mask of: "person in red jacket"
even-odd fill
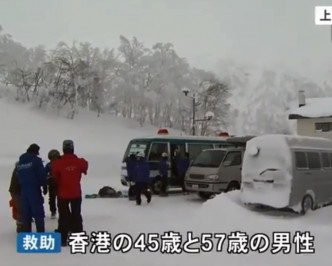
[[[79,158],[74,152],[74,144],[72,140],[65,140],[63,143],[63,155],[57,160],[56,160],[51,163],[51,171],[52,175],[55,179],[56,187],[56,193],[58,198],[59,226],[58,230],[61,234],[62,246],[66,246],[69,231],[74,232],[83,232],[83,222],[81,214],[81,206],[82,200],[80,183],[82,174],[87,174],[88,166],[88,162],[83,158]]]

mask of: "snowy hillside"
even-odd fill
[[[32,265],[36,266],[75,265],[85,266],[96,265],[134,265],[141,266],[186,265],[190,266],[207,265],[256,265],[330,265],[332,207],[322,208],[303,217],[292,214],[268,210],[249,210],[240,203],[240,195],[238,191],[220,195],[204,203],[194,195],[185,195],[173,193],[167,198],[153,197],[149,206],[143,201],[143,206],[137,206],[125,198],[115,199],[83,199],[82,210],[85,229],[89,235],[92,231],[109,231],[113,236],[119,233],[129,233],[134,239],[141,233],[154,233],[163,234],[168,231],[180,232],[183,237],[183,242],[187,240],[187,232],[192,231],[194,238],[204,233],[216,233],[229,235],[233,232],[240,231],[246,233],[251,237],[255,234],[264,233],[271,238],[273,232],[290,233],[290,254],[277,253],[272,255],[271,250],[277,246],[267,246],[266,252],[250,251],[246,254],[227,254],[229,241],[225,239],[222,251],[216,252],[218,242],[216,238],[211,252],[171,254],[147,251],[141,253],[137,248],[126,253],[112,251],[108,254],[70,254],[70,247],[63,248],[60,254],[17,254],[15,248],[15,227],[8,204],[9,196],[8,189],[10,176],[14,163],[20,154],[24,152],[30,143],[35,142],[41,146],[41,157],[45,159],[49,149],[61,147],[62,140],[69,138],[74,140],[77,154],[88,159],[90,168],[88,174],[82,180],[83,194],[94,193],[104,185],[110,185],[122,190],[119,177],[121,159],[127,144],[131,138],[150,134],[156,130],[152,127],[140,128],[136,122],[103,115],[100,119],[91,119],[91,113],[82,113],[74,120],[68,120],[34,110],[22,105],[17,106],[0,99],[0,117],[1,129],[0,148],[1,202],[0,217],[2,224],[0,231],[0,254],[3,265]],[[308,231],[314,238],[315,254],[296,254],[296,242],[292,242],[296,231],[304,232]],[[56,221],[46,217],[46,229],[51,231],[56,228]],[[49,216],[48,204],[44,204],[46,212]],[[190,248],[200,247],[195,242]],[[283,248],[289,246],[285,242]]]

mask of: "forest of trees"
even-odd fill
[[[228,110],[228,130],[234,134],[248,134],[252,135],[267,134],[296,134],[296,121],[288,119],[288,113],[293,109],[298,107],[298,94],[299,90],[304,90],[307,97],[332,97],[332,72],[327,69],[324,79],[319,78],[312,80],[302,73],[300,69],[296,71],[284,70],[286,69],[261,68],[253,66],[247,67],[233,65],[229,62],[224,62],[219,65],[218,71],[225,77],[224,80],[232,88],[228,103],[230,107]]]
[[[159,127],[171,127],[190,133],[192,121],[192,99],[183,95],[182,90],[188,88],[197,96],[196,119],[202,119],[208,111],[214,114],[213,120],[197,123],[196,134],[213,135],[219,130],[226,130],[234,134],[292,133],[292,126],[287,118],[287,112],[297,100],[298,90],[304,89],[308,97],[317,97],[332,96],[332,80],[326,80],[318,84],[303,76],[275,70],[247,68],[221,61],[220,66],[213,72],[191,67],[186,60],[178,55],[172,43],[157,43],[150,49],[134,37],[130,39],[120,35],[120,44],[117,48],[101,50],[87,42],[68,44],[60,42],[50,51],[41,46],[28,49],[6,34],[0,26],[0,89],[13,92],[17,101],[34,103],[38,108],[64,112],[72,120],[81,108],[96,112],[96,118],[104,113],[108,113],[130,119],[134,119],[142,126],[147,123]]]
[[[65,110],[68,117],[73,119],[78,112],[79,108],[84,108],[96,112],[96,117],[105,112],[137,120],[140,124],[149,123],[156,126],[170,127],[180,129],[189,133],[191,128],[192,118],[192,101],[189,97],[185,97],[181,90],[188,88],[197,95],[196,118],[203,118],[207,112],[213,112],[214,118],[210,121],[197,123],[199,129],[198,134],[215,134],[215,130],[225,125],[228,105],[226,103],[229,92],[229,88],[218,79],[214,73],[200,69],[190,67],[186,60],[178,55],[171,43],[156,43],[151,49],[144,47],[143,43],[135,38],[129,39],[124,36],[120,36],[120,46],[116,49],[106,49],[102,50],[87,43],[74,43],[70,45],[63,42],[58,43],[54,49],[47,51],[43,46],[27,49],[7,34],[0,28],[0,81],[6,88],[15,91],[16,100],[20,102],[33,102],[40,108],[48,108],[56,110]]]

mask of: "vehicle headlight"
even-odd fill
[[[219,178],[219,176],[217,175],[208,175],[207,174],[206,179],[213,180],[218,180]]]

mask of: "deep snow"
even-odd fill
[[[241,231],[249,234],[264,233],[271,236],[273,232],[290,232],[292,237],[297,230],[310,232],[315,238],[314,244],[315,254],[295,254],[295,246],[293,242],[290,254],[271,254],[270,247],[265,254],[251,251],[247,255],[227,254],[227,240],[224,244],[222,252],[213,251],[208,253],[192,254],[163,254],[133,250],[125,254],[113,251],[109,254],[70,254],[70,248],[64,248],[60,254],[17,254],[15,250],[15,227],[8,204],[9,197],[8,188],[10,176],[13,166],[19,155],[24,152],[30,143],[35,142],[41,146],[41,157],[45,159],[49,149],[60,148],[63,139],[71,138],[75,141],[76,153],[88,159],[90,168],[87,176],[83,176],[82,183],[83,194],[94,193],[104,185],[110,185],[118,189],[124,189],[120,184],[120,171],[121,159],[127,144],[131,138],[150,134],[156,129],[151,127],[140,128],[136,122],[106,116],[96,119],[94,114],[82,113],[73,121],[62,118],[24,106],[18,106],[0,99],[0,115],[1,131],[0,146],[1,202],[0,217],[2,225],[0,229],[0,242],[2,265],[43,265],[101,265],[105,263],[119,266],[126,265],[210,265],[330,265],[332,207],[325,207],[303,217],[292,214],[269,210],[250,210],[241,204],[239,191],[220,195],[204,203],[194,195],[184,196],[180,193],[173,193],[167,198],[154,197],[149,205],[136,206],[125,198],[113,199],[84,199],[82,207],[84,225],[86,232],[106,230],[113,234],[128,233],[136,238],[141,232],[150,233],[163,233],[171,230],[182,233],[186,239],[185,232],[190,231],[196,236],[202,233],[224,233],[229,234],[234,231]],[[56,226],[56,220],[46,219],[46,229],[53,230]],[[48,205],[44,205],[49,216]]]

